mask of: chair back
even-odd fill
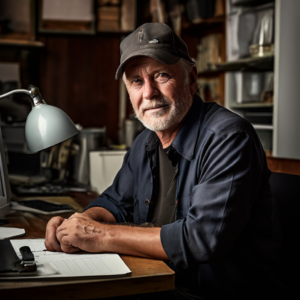
[[[269,181],[275,202],[275,217],[278,219],[283,243],[283,259],[287,269],[283,270],[283,271],[292,289],[297,289],[300,284],[300,206],[300,176],[280,173],[272,173]]]

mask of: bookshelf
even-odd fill
[[[298,81],[297,81],[300,64],[298,60],[298,55],[295,50],[299,46],[299,42],[295,37],[295,29],[300,25],[300,21],[295,12],[300,9],[300,3],[291,1],[278,0],[274,1],[263,1],[268,3],[261,7],[274,7],[274,15],[275,19],[274,30],[274,49],[275,55],[267,55],[263,57],[252,57],[244,58],[233,61],[217,64],[216,69],[225,71],[225,106],[250,121],[257,133],[261,141],[266,153],[269,168],[274,172],[279,172],[300,175],[300,146],[298,130],[300,123],[298,116],[297,117],[300,106],[298,99],[299,93]],[[253,102],[237,103],[236,84],[234,77],[236,73],[241,71],[261,74],[265,72],[274,72],[274,79],[273,100],[268,103],[260,102]],[[241,1],[235,1],[239,3],[238,8],[247,11],[256,9],[255,5],[262,4],[254,1],[248,1],[247,6],[241,7]],[[227,1],[227,7],[229,7],[229,1]]]
[[[273,70],[274,59],[274,55],[266,55],[268,56],[260,57],[252,57],[240,59],[233,61],[221,63],[215,65],[215,68],[220,71],[237,71],[243,69],[244,71],[248,70]]]
[[[225,28],[226,22],[225,0],[215,0],[215,14],[206,18],[196,18],[193,22],[185,12],[182,18],[182,25],[181,36],[188,45],[191,57],[195,59],[198,71],[198,85],[201,97],[204,101],[211,102],[211,101],[216,102],[221,105],[224,105],[225,96],[224,91],[225,78],[223,69],[217,68],[217,64],[224,63],[226,58],[226,46],[225,42],[226,38],[226,32]]]
[[[35,46],[39,47],[44,46],[40,43],[36,42],[35,18],[36,8],[34,0],[17,0],[13,1],[0,1],[0,45],[18,45]]]
[[[217,89],[218,99],[211,97],[206,92],[201,95],[204,101],[215,101],[247,119],[252,123],[260,138],[266,153],[270,169],[275,172],[282,172],[300,175],[300,141],[298,131],[300,120],[297,116],[300,109],[298,80],[300,65],[296,49],[300,46],[294,29],[300,27],[300,21],[295,12],[300,10],[300,3],[286,0],[264,1],[255,1],[225,0],[222,5],[224,5],[224,13],[220,15],[201,20],[194,24],[183,18],[181,35],[189,47],[191,56],[197,58],[198,51],[197,46],[201,38],[211,34],[218,33],[222,35],[223,39],[221,46],[221,62],[212,62],[207,69],[201,69],[198,73],[198,82],[208,82],[216,79],[220,82]],[[234,10],[246,11],[261,10],[273,7],[275,12],[274,37],[274,53],[269,53],[261,57],[254,57],[248,56],[228,61],[228,44],[231,38],[227,26],[228,15],[231,14],[230,7],[231,3],[236,3],[232,6]],[[236,72],[248,72],[269,74],[273,72],[274,80],[274,86],[273,95],[263,99],[265,101],[248,102],[240,103],[236,101],[236,84],[233,77]]]
[[[262,99],[262,94],[266,87],[267,81],[273,82],[274,62],[274,55],[270,54],[259,57],[252,57],[250,51],[250,45],[253,41],[253,33],[245,31],[243,38],[241,30],[237,43],[240,47],[228,45],[234,39],[228,38],[227,43],[228,57],[229,61],[217,65],[216,68],[225,72],[225,107],[226,107],[246,119],[252,124],[258,135],[265,151],[268,155],[272,155],[273,145],[273,130],[274,132],[273,117],[274,104],[273,97],[273,91],[268,99]],[[240,7],[238,11],[232,4],[232,1],[227,0],[227,6],[230,17],[227,22],[227,31],[229,35],[237,34],[239,23],[242,24],[243,20],[247,18],[248,22],[254,19],[259,20],[259,15],[269,11],[273,12],[274,8],[274,4],[270,3],[265,6]],[[233,59],[234,51],[239,51],[239,55],[243,55],[248,51],[247,57]],[[247,41],[248,43],[248,48],[243,49],[241,45]],[[257,24],[257,20],[255,26],[253,21],[252,30],[255,32]],[[247,35],[251,36],[251,40],[246,40]],[[234,26],[234,20],[238,23]],[[251,3],[248,1],[248,5]]]

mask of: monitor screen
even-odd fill
[[[1,128],[0,129],[0,217],[2,217],[9,213],[10,209],[10,205],[9,204],[11,197],[11,192],[8,174],[7,168],[7,164],[5,156],[5,154],[2,137]]]

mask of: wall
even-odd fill
[[[46,45],[41,51],[40,64],[40,88],[43,96],[46,102],[59,107],[65,111],[75,123],[78,123],[85,127],[100,127],[107,126],[107,136],[115,141],[117,136],[118,116],[119,82],[114,79],[115,73],[119,63],[119,53],[120,35],[116,34],[101,34],[94,36],[74,35],[42,35],[37,38]]]

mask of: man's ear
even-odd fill
[[[197,77],[198,77],[197,73],[197,69],[195,65],[193,65],[189,73],[189,84],[191,95],[194,96],[197,91],[198,87],[197,89]]]

